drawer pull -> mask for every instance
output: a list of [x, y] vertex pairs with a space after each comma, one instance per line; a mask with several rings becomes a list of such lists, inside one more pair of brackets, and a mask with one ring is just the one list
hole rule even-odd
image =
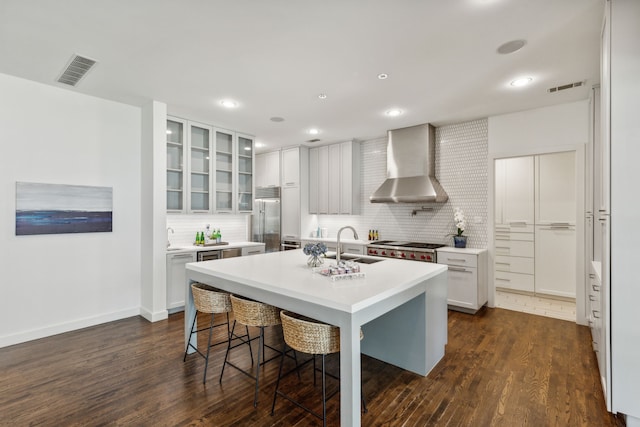
[[466, 262], [466, 260], [464, 259], [458, 259], [448, 258], [447, 261], [454, 262], [452, 261], [461, 262]]
[[505, 249], [509, 250], [511, 248], [509, 247], [496, 246], [495, 249]]
[[591, 302], [596, 301], [596, 299], [593, 295], [589, 295], [589, 299]]
[[592, 287], [595, 292], [600, 292], [600, 286], [599, 286], [595, 284], [593, 284]]
[[594, 318], [599, 319], [600, 319], [600, 315], [599, 317], [596, 313], [599, 313], [599, 311], [597, 310], [592, 310], [592, 311]]
[[593, 278], [591, 279], [595, 278], [595, 274], [591, 273], [589, 274], [589, 278]]
[[467, 270], [464, 268], [454, 267], [450, 266], [447, 268], [451, 271], [461, 272], [468, 273], [472, 273], [472, 271]]
[[510, 279], [498, 278], [495, 279], [495, 280], [507, 282], [510, 282]]
[[527, 222], [525, 221], [512, 221], [508, 224], [511, 226], [526, 226], [527, 224]]
[[502, 262], [495, 262], [496, 265], [505, 265], [510, 266], [510, 263]]
[[497, 238], [497, 236], [495, 240], [498, 241], [509, 241], [512, 239], [506, 238]]

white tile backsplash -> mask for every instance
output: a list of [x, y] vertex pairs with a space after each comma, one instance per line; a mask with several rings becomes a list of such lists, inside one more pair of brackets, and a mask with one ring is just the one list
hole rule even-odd
[[[436, 176], [449, 196], [448, 202], [441, 204], [436, 203], [414, 204], [374, 204], [369, 202], [369, 197], [386, 178], [386, 138], [362, 142], [361, 182], [362, 204], [362, 215], [319, 215], [317, 218], [319, 226], [328, 228], [330, 237], [335, 237], [338, 229], [345, 225], [352, 225], [357, 229], [361, 239], [366, 240], [369, 229], [378, 229], [380, 239], [407, 240], [441, 243], [452, 245], [452, 237], [446, 235], [455, 232], [453, 214], [455, 207], [460, 207], [465, 213], [468, 225], [464, 234], [468, 236], [468, 248], [487, 248], [488, 176], [488, 133], [487, 118], [463, 123], [444, 126], [436, 128]], [[420, 212], [413, 217], [410, 212], [422, 206], [434, 208], [429, 212]], [[352, 238], [348, 232], [345, 237]]]
[[207, 223], [213, 229], [220, 229], [223, 241], [232, 242], [248, 241], [248, 222], [251, 217], [247, 214], [238, 215], [228, 214], [207, 215], [199, 214], [167, 214], [167, 227], [171, 227], [175, 233], [168, 232], [168, 237], [173, 246], [189, 245], [194, 243], [196, 232], [205, 231]]

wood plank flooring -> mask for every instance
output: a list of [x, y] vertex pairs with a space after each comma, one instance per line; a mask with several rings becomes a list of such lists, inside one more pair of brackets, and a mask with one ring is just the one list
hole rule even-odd
[[[146, 426], [310, 426], [321, 425], [318, 419], [282, 399], [278, 400], [274, 417], [270, 413], [278, 363], [273, 361], [261, 368], [262, 380], [257, 410], [252, 407], [253, 385], [251, 379], [228, 367], [221, 385], [218, 380], [224, 354], [221, 347], [215, 347], [210, 361], [207, 384], [201, 384], [205, 360], [193, 354], [183, 363], [183, 314], [170, 315], [169, 320], [155, 323], [136, 317], [0, 349], [0, 425], [86, 426], [103, 425]], [[362, 426], [623, 426], [624, 422], [606, 411], [599, 382], [595, 356], [590, 347], [589, 329], [570, 322], [500, 309], [484, 309], [476, 316], [449, 311], [449, 339], [445, 357], [427, 377], [421, 377], [363, 355], [363, 385], [369, 412], [362, 415]], [[282, 386], [320, 411], [319, 386], [314, 389], [310, 370], [304, 370], [301, 383], [292, 374]], [[339, 398], [337, 394], [328, 403], [329, 425], [339, 425]], [[239, 347], [233, 354], [233, 360], [249, 369], [251, 365], [246, 347]], [[266, 341], [276, 343], [280, 334], [271, 331]], [[338, 359], [332, 356], [329, 369], [337, 371]], [[337, 382], [329, 383], [329, 391], [338, 389]]]

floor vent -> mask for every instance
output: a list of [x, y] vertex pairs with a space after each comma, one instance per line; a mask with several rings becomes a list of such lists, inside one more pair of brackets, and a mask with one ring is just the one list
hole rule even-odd
[[583, 86], [585, 82], [580, 81], [576, 82], [559, 86], [550, 88], [548, 90], [549, 93], [557, 92], [560, 91], [577, 87]]
[[96, 63], [96, 61], [89, 58], [83, 57], [76, 54], [71, 59], [57, 80], [58, 82], [72, 86], [76, 86], [77, 84]]

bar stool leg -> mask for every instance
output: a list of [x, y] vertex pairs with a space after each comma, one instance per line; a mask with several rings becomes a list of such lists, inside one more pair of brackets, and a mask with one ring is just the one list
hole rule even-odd
[[[279, 367], [278, 376], [275, 389], [273, 401], [272, 406], [271, 414], [273, 417], [275, 410], [275, 406], [279, 388], [279, 384], [281, 379], [283, 367], [286, 351], [286, 347], [287, 347], [286, 343], [283, 343], [283, 345], [281, 359]], [[299, 377], [299, 372], [297, 362], [297, 358], [296, 360], [296, 368], [298, 371], [298, 375]]]
[[258, 400], [259, 380], [261, 354], [262, 352], [262, 359], [264, 359], [264, 327], [260, 327], [259, 343], [258, 348], [258, 359], [257, 357], [258, 362], [256, 365], [256, 379], [255, 383], [254, 402], [254, 408], [257, 407]]
[[[228, 342], [227, 351], [226, 349], [225, 357], [222, 368], [219, 380], [219, 383], [221, 383], [226, 365], [227, 364], [228, 356], [231, 346], [231, 338]], [[235, 319], [233, 325], [232, 330], [232, 334], [234, 333], [236, 324], [236, 323]]]
[[209, 335], [207, 345], [207, 351], [205, 361], [205, 366], [203, 380], [203, 384], [207, 383], [206, 382], [206, 375], [208, 366], [210, 350], [211, 348], [211, 342], [215, 315], [212, 312], [211, 316], [211, 320], [209, 330]]
[[[325, 356], [326, 355], [322, 354], [322, 397], [323, 413], [323, 417], [322, 419], [323, 423], [323, 427], [326, 427], [326, 391], [325, 370]], [[315, 377], [315, 370], [314, 372], [314, 379]], [[314, 357], [314, 362], [315, 360], [315, 355]]]

